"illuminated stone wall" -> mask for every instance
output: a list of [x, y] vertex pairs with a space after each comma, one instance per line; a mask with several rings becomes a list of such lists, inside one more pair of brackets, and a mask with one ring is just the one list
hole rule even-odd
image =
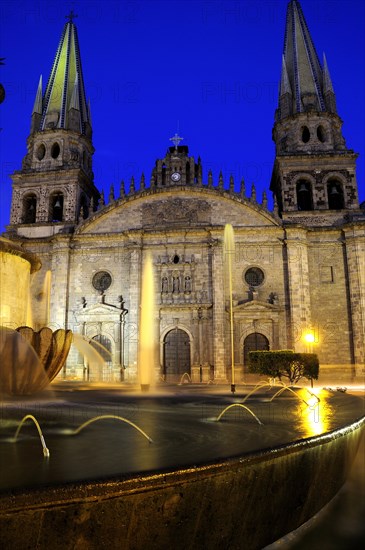
[[30, 276], [30, 262], [23, 258], [0, 250], [0, 325], [14, 328], [27, 324], [27, 316]]

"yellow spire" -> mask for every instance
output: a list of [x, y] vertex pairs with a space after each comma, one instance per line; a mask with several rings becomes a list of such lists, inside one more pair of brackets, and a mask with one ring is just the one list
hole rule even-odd
[[71, 12], [64, 27], [48, 81], [43, 99], [43, 106], [42, 117], [39, 129], [40, 131], [54, 128], [75, 129], [75, 125], [69, 119], [69, 110], [73, 108], [73, 114], [78, 111], [80, 119], [80, 132], [87, 135], [91, 135], [91, 127], [85, 94], [77, 32], [76, 25], [72, 22], [75, 15]]

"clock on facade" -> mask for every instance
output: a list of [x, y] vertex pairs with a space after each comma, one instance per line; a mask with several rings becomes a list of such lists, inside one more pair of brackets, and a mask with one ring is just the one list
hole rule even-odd
[[171, 180], [176, 182], [180, 180], [181, 178], [181, 174], [178, 172], [173, 172], [171, 176]]

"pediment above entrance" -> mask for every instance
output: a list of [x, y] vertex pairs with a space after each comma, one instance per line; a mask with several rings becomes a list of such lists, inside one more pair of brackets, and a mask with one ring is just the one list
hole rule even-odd
[[233, 314], [235, 318], [250, 319], [256, 318], [261, 320], [264, 319], [277, 319], [279, 315], [279, 305], [270, 304], [267, 302], [262, 302], [258, 300], [252, 300], [250, 301], [233, 307]]
[[254, 312], [260, 313], [267, 312], [274, 313], [278, 312], [278, 306], [265, 302], [257, 300], [252, 300], [233, 307], [233, 312], [236, 313], [242, 312], [243, 313], [256, 313]]
[[236, 227], [273, 227], [281, 225], [271, 212], [257, 204], [228, 193], [202, 187], [192, 188], [184, 188], [164, 190], [159, 192], [150, 192], [138, 193], [113, 202], [104, 207], [82, 223], [75, 232], [79, 234], [117, 233], [134, 229], [183, 229], [187, 227], [192, 228], [222, 226], [229, 223]]
[[84, 308], [78, 312], [78, 318], [83, 318], [84, 317], [90, 319], [91, 317], [97, 320], [97, 318], [105, 317], [109, 319], [113, 318], [115, 319], [119, 319], [122, 312], [122, 310], [114, 306], [102, 303], [97, 303], [99, 304], [94, 304], [89, 307]]

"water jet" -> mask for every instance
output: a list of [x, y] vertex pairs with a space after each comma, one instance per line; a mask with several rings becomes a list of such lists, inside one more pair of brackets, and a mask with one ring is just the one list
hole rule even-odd
[[17, 438], [24, 423], [28, 420], [32, 420], [37, 428], [41, 443], [43, 451], [43, 454], [45, 458], [49, 458], [50, 456], [50, 452], [46, 445], [42, 431], [40, 426], [37, 420], [33, 415], [29, 414], [26, 414], [20, 422], [13, 439], [14, 443], [17, 441]]
[[74, 435], [79, 434], [84, 428], [93, 423], [97, 421], [108, 419], [116, 419], [122, 422], [126, 423], [134, 428], [138, 431], [151, 443], [153, 443], [153, 441], [141, 428], [131, 421], [123, 417], [115, 415], [101, 415], [92, 418], [89, 420], [85, 422], [80, 426], [73, 432]]
[[243, 408], [244, 409], [248, 411], [256, 420], [260, 425], [264, 425], [263, 424], [260, 420], [250, 408], [241, 403], [235, 403], [227, 406], [219, 415], [216, 420], [218, 423], [220, 420], [226, 412], [232, 408], [237, 407]]

